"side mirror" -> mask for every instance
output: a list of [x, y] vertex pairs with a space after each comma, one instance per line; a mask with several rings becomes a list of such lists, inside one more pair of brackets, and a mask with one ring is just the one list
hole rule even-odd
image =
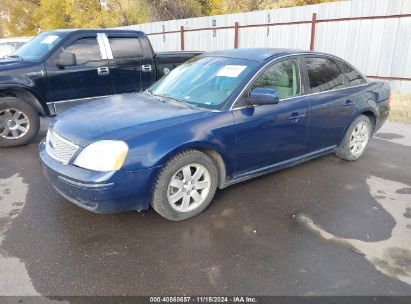
[[56, 66], [60, 67], [64, 67], [73, 66], [77, 65], [76, 55], [74, 53], [70, 53], [64, 51], [60, 53], [57, 59], [55, 59], [55, 62]]
[[260, 105], [277, 104], [279, 101], [278, 93], [275, 89], [265, 88], [254, 88], [251, 92], [250, 96], [247, 100], [247, 104], [252, 105]]

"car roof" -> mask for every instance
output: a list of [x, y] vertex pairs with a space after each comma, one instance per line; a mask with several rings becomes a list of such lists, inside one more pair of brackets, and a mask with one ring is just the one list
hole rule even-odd
[[215, 51], [205, 53], [206, 56], [235, 58], [249, 60], [258, 61], [262, 62], [267, 60], [277, 55], [290, 54], [288, 55], [297, 54], [308, 54], [306, 53], [312, 54], [325, 55], [320, 53], [303, 50], [296, 49], [278, 48], [241, 48], [239, 49], [234, 49]]

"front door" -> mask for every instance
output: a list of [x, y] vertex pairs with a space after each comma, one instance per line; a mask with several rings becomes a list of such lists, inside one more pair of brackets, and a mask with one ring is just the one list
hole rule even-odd
[[254, 171], [271, 167], [301, 156], [305, 153], [309, 107], [308, 99], [301, 95], [299, 64], [297, 57], [275, 62], [263, 71], [252, 84], [249, 91], [255, 88], [271, 88], [276, 90], [280, 99], [278, 104], [267, 105], [252, 107], [242, 106], [241, 102], [233, 108], [233, 112], [236, 129], [236, 159], [237, 165], [236, 176], [240, 177]]
[[[108, 61], [105, 55], [105, 50], [101, 50], [96, 34], [90, 34], [79, 36], [66, 42], [62, 48], [55, 52], [46, 62], [46, 67], [50, 85], [52, 98], [57, 113], [71, 106], [87, 100], [87, 98], [107, 95], [111, 94], [110, 77], [108, 67]], [[70, 52], [76, 54], [77, 66], [59, 67], [53, 62], [64, 49], [65, 52]]]

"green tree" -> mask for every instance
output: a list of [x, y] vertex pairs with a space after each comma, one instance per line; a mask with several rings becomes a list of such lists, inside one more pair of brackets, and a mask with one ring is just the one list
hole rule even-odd
[[35, 10], [40, 4], [39, 0], [22, 0], [18, 1], [12, 0], [2, 0], [0, 3], [0, 13], [2, 20], [2, 26], [5, 27], [1, 30], [12, 36], [22, 36], [35, 35], [36, 33], [37, 25], [33, 17], [33, 14]]
[[117, 21], [117, 25], [123, 25], [123, 26], [142, 23], [150, 22], [150, 16], [149, 7], [146, 1], [142, 0], [111, 0], [107, 2], [107, 5], [112, 12], [116, 15]]
[[128, 25], [145, 22], [149, 22], [149, 13], [148, 6], [144, 1], [136, 0], [107, 0], [103, 1], [93, 0], [41, 0], [38, 8], [36, 9], [33, 17], [40, 31], [61, 28], [77, 28], [112, 27]]
[[35, 9], [33, 17], [40, 31], [71, 27], [71, 18], [66, 12], [66, 0], [40, 0], [40, 5]]
[[212, 15], [233, 13], [275, 8], [295, 6], [334, 1], [335, 0], [0, 0], [0, 36], [11, 36], [34, 35], [42, 31], [60, 28], [75, 28], [116, 27], [148, 22]]
[[108, 10], [106, 6], [106, 2], [99, 1], [95, 0], [65, 0], [64, 10], [66, 14], [70, 17], [70, 27], [83, 28], [106, 27], [113, 26], [114, 21]]
[[171, 0], [152, 0], [148, 2], [150, 4], [151, 20], [154, 21], [158, 21], [188, 18], [202, 16], [202, 6], [199, 0], [181, 0], [177, 1]]

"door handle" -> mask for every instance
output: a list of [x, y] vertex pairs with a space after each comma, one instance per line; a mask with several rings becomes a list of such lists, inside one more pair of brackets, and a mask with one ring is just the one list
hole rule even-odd
[[304, 118], [305, 117], [305, 113], [300, 114], [297, 112], [292, 113], [288, 118], [288, 120], [291, 124], [292, 123], [298, 122], [300, 118]]
[[110, 71], [109, 73], [109, 68], [107, 67], [99, 67], [101, 68], [97, 68], [98, 75], [101, 76], [109, 75]]
[[346, 100], [344, 104], [345, 107], [349, 107], [353, 106], [354, 102], [353, 104], [353, 101], [349, 100]]
[[143, 72], [151, 72], [152, 70], [152, 68], [150, 64], [146, 64], [141, 66]]

